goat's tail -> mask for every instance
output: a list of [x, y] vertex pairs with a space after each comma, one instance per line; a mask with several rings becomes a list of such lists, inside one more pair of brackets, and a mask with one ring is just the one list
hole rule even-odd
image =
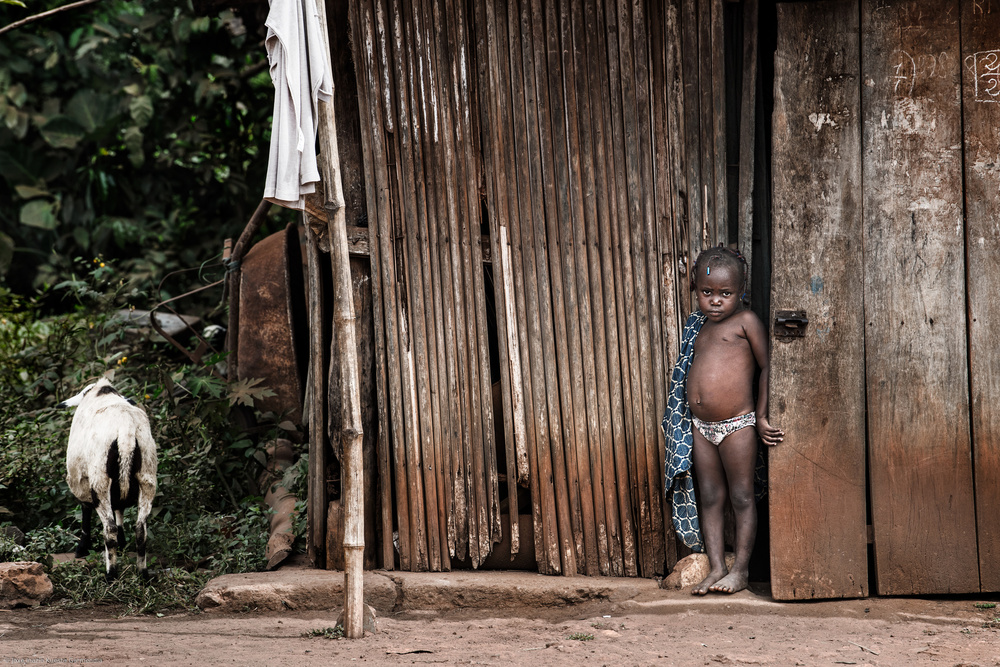
[[[138, 475], [142, 466], [142, 456], [137, 438], [142, 425], [135, 423], [134, 419], [124, 419], [119, 427], [117, 441], [117, 457], [118, 471], [113, 470], [113, 463], [109, 462], [109, 468], [108, 472], [112, 482], [112, 503], [116, 505], [119, 503], [134, 504], [138, 491]], [[111, 459], [115, 457], [116, 451], [109, 452]]]

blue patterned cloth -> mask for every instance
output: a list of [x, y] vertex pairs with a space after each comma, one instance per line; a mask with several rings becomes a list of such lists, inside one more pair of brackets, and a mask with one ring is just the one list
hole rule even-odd
[[700, 330], [707, 318], [699, 309], [688, 317], [682, 335], [679, 354], [671, 375], [667, 409], [661, 424], [665, 437], [665, 488], [667, 496], [672, 499], [672, 521], [676, 532], [681, 541], [695, 552], [700, 554], [704, 550], [698, 517], [694, 484], [691, 471], [693, 448], [692, 419], [686, 392], [686, 382], [694, 352], [694, 344]]

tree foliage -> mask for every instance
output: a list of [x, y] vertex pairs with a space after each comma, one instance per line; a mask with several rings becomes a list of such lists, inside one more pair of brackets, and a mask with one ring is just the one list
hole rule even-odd
[[[100, 255], [121, 259], [120, 266], [133, 277], [150, 278], [176, 268], [197, 266], [221, 251], [223, 238], [237, 234], [260, 199], [266, 165], [273, 92], [261, 38], [229, 10], [201, 16], [188, 0], [147, 0], [140, 2], [110, 0], [63, 13], [0, 35], [0, 203], [0, 237], [0, 273], [17, 292], [28, 293], [34, 287], [53, 283], [74, 257]], [[28, 2], [25, 8], [0, 3], [0, 26], [61, 4], [52, 2]]]

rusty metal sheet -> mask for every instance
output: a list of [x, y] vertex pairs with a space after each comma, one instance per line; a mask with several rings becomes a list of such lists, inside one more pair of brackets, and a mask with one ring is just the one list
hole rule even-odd
[[271, 235], [256, 244], [247, 254], [240, 267], [238, 358], [238, 379], [259, 378], [277, 395], [257, 401], [255, 408], [285, 416], [297, 424], [301, 424], [307, 354], [305, 346], [306, 325], [301, 252], [296, 225], [290, 223], [285, 230]]

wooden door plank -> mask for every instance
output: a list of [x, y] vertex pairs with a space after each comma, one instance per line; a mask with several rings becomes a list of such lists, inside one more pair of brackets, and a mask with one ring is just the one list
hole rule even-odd
[[861, 248], [859, 82], [857, 0], [779, 5], [773, 125], [774, 204], [772, 310], [805, 310], [810, 321], [805, 337], [787, 342], [772, 339], [770, 398], [770, 421], [785, 431], [784, 442], [769, 450], [770, 537], [772, 594], [776, 599], [859, 597], [868, 593], [865, 476], [864, 376], [864, 327], [862, 293], [855, 287], [862, 270]]
[[862, 89], [866, 353], [872, 515], [878, 594], [978, 593], [979, 582], [975, 535], [970, 439], [961, 150], [959, 18], [959, 1], [917, 0], [895, 2], [864, 0], [862, 12]]
[[962, 2], [963, 113], [964, 117], [966, 235], [972, 426], [978, 525], [979, 567], [982, 591], [1000, 592], [1000, 493], [1000, 412], [996, 407], [1000, 398], [1000, 351], [995, 343], [1000, 336], [1000, 309], [995, 302], [995, 293], [1000, 277], [995, 255], [1000, 242], [1000, 134], [996, 131], [1000, 126], [1000, 2], [970, 1]]

